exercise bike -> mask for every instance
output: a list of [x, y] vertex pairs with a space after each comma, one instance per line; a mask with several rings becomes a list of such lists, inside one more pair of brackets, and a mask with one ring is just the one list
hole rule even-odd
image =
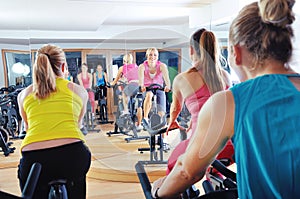
[[164, 91], [164, 89], [161, 85], [157, 84], [151, 84], [150, 86], [146, 87], [146, 91], [150, 91], [153, 93], [152, 104], [151, 109], [149, 115], [149, 121], [145, 121], [143, 118], [143, 125], [146, 130], [149, 134], [150, 138], [149, 139], [149, 147], [147, 148], [138, 148], [138, 152], [142, 153], [145, 151], [150, 151], [150, 161], [146, 161], [143, 163], [148, 164], [165, 164], [168, 162], [163, 159], [163, 153], [168, 151], [164, 149], [164, 145], [163, 141], [162, 134], [166, 132], [167, 128], [166, 126], [167, 124], [166, 118], [167, 116], [165, 115], [161, 117], [158, 113], [157, 104], [157, 91], [159, 90]]
[[[178, 122], [180, 126], [184, 127], [186, 129], [188, 128], [188, 121], [189, 123], [191, 119], [191, 115], [187, 108], [185, 104], [184, 104], [180, 113], [177, 119]], [[185, 130], [179, 129], [180, 133], [180, 140], [182, 141], [187, 139], [187, 135], [186, 130]]]
[[[0, 192], [0, 198], [3, 199], [32, 199], [34, 195], [35, 190], [38, 184], [38, 180], [42, 169], [42, 165], [39, 163], [34, 163], [31, 167], [26, 183], [22, 192], [22, 196], [21, 197], [1, 191]], [[49, 190], [48, 199], [68, 199], [67, 191], [66, 186], [67, 181], [63, 179], [59, 179], [49, 182], [48, 184], [50, 188]]]
[[102, 85], [95, 87], [95, 96], [97, 93], [98, 97], [98, 103], [96, 111], [98, 113], [99, 117], [96, 119], [98, 119], [97, 123], [100, 124], [112, 124], [113, 122], [114, 121], [109, 121], [108, 118], [107, 106], [107, 102], [106, 98], [104, 94], [104, 90], [106, 86]]
[[4, 155], [4, 156], [8, 156], [9, 154], [14, 152], [15, 148], [16, 147], [10, 147], [12, 144], [12, 142], [9, 142], [11, 132], [13, 132], [8, 129], [9, 126], [8, 123], [8, 119], [9, 115], [5, 114], [7, 113], [7, 111], [3, 111], [2, 108], [7, 106], [7, 104], [11, 103], [11, 99], [7, 99], [3, 100], [3, 98], [0, 103], [0, 148]]
[[[223, 178], [218, 177], [219, 181], [222, 185], [220, 189], [213, 185], [210, 181], [206, 180], [203, 181], [202, 185], [205, 193], [201, 195], [199, 190], [196, 190], [192, 187], [189, 188], [181, 194], [181, 199], [237, 199], [238, 197], [236, 181], [235, 173], [230, 170], [219, 160], [216, 160], [211, 164], [211, 168], [217, 170], [225, 177]], [[135, 169], [141, 185], [146, 199], [153, 199], [151, 192], [152, 187], [149, 179], [147, 174], [145, 170], [145, 165], [143, 161], [138, 161], [135, 165]]]
[[[137, 120], [136, 116], [137, 112], [138, 104], [142, 104], [142, 94], [138, 92], [138, 93], [131, 96], [129, 98], [128, 106], [129, 114], [122, 114], [123, 110], [124, 110], [122, 92], [118, 90], [117, 91], [116, 93], [118, 97], [118, 105], [116, 114], [116, 118], [115, 127], [113, 132], [108, 132], [107, 135], [110, 136], [113, 134], [121, 134], [129, 136], [129, 137], [124, 138], [127, 143], [131, 141], [132, 140], [139, 140], [143, 139], [146, 140], [150, 137], [148, 136], [140, 136], [139, 137], [137, 128], [135, 124]], [[118, 82], [118, 86], [122, 86], [123, 88], [128, 84], [124, 82], [119, 80]], [[132, 135], [128, 133], [132, 131]]]
[[0, 106], [2, 117], [2, 124], [1, 124], [7, 131], [12, 139], [18, 138], [19, 130], [19, 124], [21, 121], [21, 117], [19, 114], [17, 99], [18, 94], [24, 89], [22, 88], [18, 88], [18, 89], [14, 86], [13, 85], [8, 87], [4, 87], [0, 89]]
[[32, 166], [25, 184], [21, 197], [11, 194], [6, 192], [0, 191], [0, 198], [3, 199], [32, 199], [35, 191], [41, 170], [41, 165], [38, 163], [34, 163]]

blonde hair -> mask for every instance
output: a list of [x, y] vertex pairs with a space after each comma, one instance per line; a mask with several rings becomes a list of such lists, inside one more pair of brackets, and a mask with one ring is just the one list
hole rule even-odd
[[127, 64], [132, 64], [133, 62], [133, 58], [132, 54], [129, 53], [123, 56], [123, 62], [125, 62]]
[[62, 74], [61, 68], [62, 64], [66, 62], [65, 55], [63, 51], [60, 47], [53, 45], [48, 44], [44, 46], [38, 50], [37, 55], [35, 62], [33, 66], [33, 92], [35, 96], [39, 99], [43, 99], [48, 97], [51, 93], [56, 91], [56, 76], [61, 76]]
[[292, 43], [291, 39], [293, 35], [293, 31], [291, 25], [295, 19], [294, 15], [292, 12], [292, 8], [295, 2], [294, 0], [261, 0], [259, 3], [257, 2], [252, 3], [244, 7], [233, 21], [230, 27], [229, 34], [229, 40], [233, 46], [239, 44], [244, 46], [254, 57], [254, 64], [262, 63], [266, 58], [272, 58], [281, 62], [284, 63], [288, 62], [292, 54]]
[[148, 57], [152, 51], [154, 51], [158, 54], [157, 55], [159, 54], [157, 48], [153, 47], [149, 48], [148, 48], [146, 52], [146, 56], [148, 59]]

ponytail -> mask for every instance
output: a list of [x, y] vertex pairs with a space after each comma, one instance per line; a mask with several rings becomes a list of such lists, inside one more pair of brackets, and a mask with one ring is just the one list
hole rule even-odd
[[212, 32], [208, 31], [204, 31], [201, 36], [200, 39], [199, 45], [200, 49], [200, 66], [203, 72], [203, 77], [206, 84], [211, 94], [215, 93], [224, 89], [224, 84], [222, 79], [222, 75], [220, 62], [219, 58], [220, 58], [217, 40], [215, 36]]
[[60, 70], [61, 65], [65, 62], [65, 57], [63, 52], [59, 47], [51, 45], [47, 45], [43, 47], [38, 51], [38, 52], [36, 60], [33, 66], [33, 92], [35, 96], [39, 99], [44, 99], [50, 96], [51, 93], [56, 92], [56, 77], [62, 75], [61, 68]]

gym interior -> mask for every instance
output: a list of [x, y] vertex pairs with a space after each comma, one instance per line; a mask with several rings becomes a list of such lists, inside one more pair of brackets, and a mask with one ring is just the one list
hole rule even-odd
[[[192, 64], [189, 57], [189, 37], [196, 30], [203, 27], [214, 32], [219, 40], [222, 55], [226, 58], [228, 53], [227, 48], [229, 26], [231, 21], [241, 7], [253, 0], [192, 0], [166, 1], [162, 2], [157, 0], [147, 1], [116, 1], [112, 0], [102, 1], [74, 1], [66, 0], [41, 2], [37, 0], [24, 1], [18, 0], [13, 0], [0, 3], [0, 47], [1, 51], [0, 62], [0, 73], [1, 105], [9, 94], [12, 100], [10, 108], [1, 114], [1, 119], [0, 128], [5, 130], [4, 146], [0, 148], [0, 190], [18, 196], [22, 195], [18, 184], [17, 171], [21, 154], [20, 147], [22, 140], [20, 136], [23, 130], [22, 122], [18, 116], [16, 104], [16, 97], [21, 90], [32, 83], [32, 65], [35, 59], [37, 51], [42, 45], [50, 43], [60, 46], [65, 52], [69, 71], [75, 83], [77, 76], [80, 72], [82, 63], [87, 63], [89, 73], [95, 73], [98, 64], [102, 66], [108, 77], [108, 82], [112, 82], [123, 63], [123, 56], [128, 53], [133, 54], [134, 62], [138, 65], [145, 61], [147, 48], [154, 47], [159, 50], [159, 60], [168, 66], [169, 77], [172, 82], [176, 75], [189, 69]], [[166, 162], [171, 152], [182, 139], [180, 130], [176, 129], [163, 137], [170, 146], [170, 150], [164, 150], [162, 144], [153, 143], [162, 136], [164, 128], [169, 124], [167, 116], [164, 124], [156, 128], [144, 129], [138, 132], [132, 126], [132, 118], [122, 118], [119, 109], [120, 101], [116, 93], [117, 87], [108, 87], [105, 102], [105, 113], [97, 110], [95, 116], [91, 115], [91, 109], [88, 105], [85, 121], [86, 133], [85, 138], [92, 154], [92, 164], [87, 176], [87, 199], [112, 198], [145, 198], [136, 169], [136, 164], [141, 161], [144, 165], [150, 182], [166, 174]], [[295, 34], [293, 59], [290, 64], [294, 70], [300, 72], [300, 2], [295, 3], [296, 21], [294, 25]], [[236, 76], [227, 63], [224, 68], [231, 72], [232, 82], [238, 81]], [[172, 101], [172, 92], [166, 93], [167, 101], [166, 106], [168, 110]], [[181, 122], [185, 125], [189, 125], [189, 115], [182, 114]], [[200, 190], [200, 194], [204, 194], [201, 181], [195, 185]], [[231, 164], [230, 169], [235, 171], [235, 167]], [[98, 105], [102, 103], [100, 99]]]

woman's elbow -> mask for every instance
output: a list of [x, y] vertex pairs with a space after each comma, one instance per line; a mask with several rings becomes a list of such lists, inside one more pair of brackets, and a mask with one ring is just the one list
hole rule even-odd
[[202, 179], [205, 174], [206, 169], [201, 169], [197, 171], [197, 169], [195, 169], [196, 166], [191, 167], [191, 165], [184, 164], [182, 155], [179, 159], [178, 157], [177, 165], [178, 164], [179, 173], [182, 179], [188, 182], [189, 182], [193, 183], [198, 181]]

